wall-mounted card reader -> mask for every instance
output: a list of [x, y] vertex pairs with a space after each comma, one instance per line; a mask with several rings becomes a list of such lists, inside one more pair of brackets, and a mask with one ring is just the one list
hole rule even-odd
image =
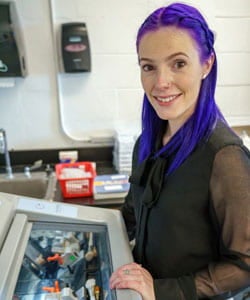
[[86, 23], [66, 23], [62, 25], [62, 34], [61, 38], [62, 46], [62, 54], [64, 69], [65, 72], [73, 73], [78, 72], [90, 72], [91, 68], [91, 62], [89, 41], [87, 32]]
[[2, 2], [0, 1], [0, 77], [7, 77], [26, 76], [26, 69], [24, 55], [24, 48], [22, 36], [20, 29], [20, 24], [18, 18], [16, 7], [14, 2]]

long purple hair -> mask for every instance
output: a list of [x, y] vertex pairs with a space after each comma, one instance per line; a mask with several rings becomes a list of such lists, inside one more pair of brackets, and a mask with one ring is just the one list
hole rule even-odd
[[180, 166], [193, 151], [201, 140], [208, 139], [218, 119], [226, 122], [218, 107], [215, 102], [214, 96], [217, 78], [217, 63], [215, 51], [213, 46], [214, 42], [214, 34], [209, 28], [207, 23], [199, 11], [195, 7], [180, 3], [174, 3], [168, 6], [160, 8], [153, 12], [144, 22], [139, 29], [136, 42], [137, 52], [142, 37], [149, 32], [155, 31], [162, 27], [171, 26], [187, 30], [196, 43], [198, 48], [201, 63], [208, 59], [212, 55], [214, 55], [214, 62], [211, 70], [207, 77], [202, 80], [201, 86], [195, 111], [182, 127], [176, 133], [167, 144], [160, 149], [157, 153], [153, 153], [155, 146], [157, 135], [163, 126], [167, 126], [167, 121], [159, 118], [150, 103], [145, 93], [144, 95], [142, 113], [142, 130], [139, 149], [139, 161], [141, 162], [152, 154], [155, 158], [162, 155], [166, 158], [170, 156], [174, 157], [167, 171], [167, 175], [171, 173]]

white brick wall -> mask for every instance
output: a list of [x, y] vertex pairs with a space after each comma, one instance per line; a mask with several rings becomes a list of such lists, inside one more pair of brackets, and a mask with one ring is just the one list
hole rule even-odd
[[239, 1], [231, 0], [219, 0], [217, 2], [216, 0], [215, 13], [216, 16], [233, 17], [249, 17], [250, 15], [250, 5], [249, 0], [237, 0]]
[[218, 104], [230, 123], [231, 125], [246, 124], [250, 124], [250, 105], [249, 101], [250, 83], [250, 2], [246, 0], [231, 1], [222, 0], [218, 1], [214, 11], [215, 17], [215, 26], [217, 34], [216, 45], [219, 63], [218, 86], [216, 96]]
[[[85, 144], [84, 140], [90, 136], [111, 136], [114, 129], [122, 124], [139, 127], [140, 117], [142, 94], [135, 50], [135, 40], [137, 28], [152, 9], [171, 2], [164, 0], [107, 0], [103, 1], [93, 0], [33, 0], [16, 1], [21, 19], [28, 57], [29, 76], [24, 79], [17, 79], [15, 87], [8, 89], [0, 88], [0, 126], [6, 129], [9, 142], [9, 148], [21, 149], [81, 146]], [[218, 87], [216, 95], [218, 103], [226, 117], [233, 125], [250, 124], [250, 106], [249, 102], [250, 82], [250, 4], [249, 0], [199, 0], [189, 0], [188, 3], [196, 5], [205, 15], [217, 34], [216, 47], [218, 54], [219, 68]], [[50, 25], [50, 1], [53, 8], [53, 30], [56, 34], [61, 23], [75, 21], [81, 21], [86, 22], [89, 34], [92, 56], [92, 72], [87, 74], [60, 74], [56, 77], [56, 62], [60, 57], [60, 53], [55, 56], [52, 32]], [[75, 140], [68, 139], [61, 129], [61, 120], [65, 132]], [[57, 96], [57, 78], [58, 82], [60, 101], [60, 111]]]

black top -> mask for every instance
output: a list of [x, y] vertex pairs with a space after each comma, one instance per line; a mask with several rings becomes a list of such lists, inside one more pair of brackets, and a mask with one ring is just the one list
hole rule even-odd
[[136, 245], [134, 249], [134, 256], [135, 260], [149, 270], [154, 279], [154, 287], [157, 300], [202, 299], [210, 299], [214, 296], [221, 295], [212, 299], [225, 299], [236, 293], [242, 288], [250, 285], [250, 153], [243, 145], [241, 140], [223, 123], [219, 122], [208, 141], [200, 144], [197, 148], [178, 169], [168, 176], [164, 176], [167, 161], [162, 158], [150, 160], [143, 164], [138, 165], [138, 141], [135, 147], [133, 157], [133, 164], [130, 190], [123, 206], [122, 211], [130, 238], [136, 238]]

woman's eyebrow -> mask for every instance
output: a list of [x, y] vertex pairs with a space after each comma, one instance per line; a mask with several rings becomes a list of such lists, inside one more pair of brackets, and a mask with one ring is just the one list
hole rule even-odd
[[[177, 56], [181, 55], [186, 57], [189, 58], [189, 57], [186, 53], [182, 52], [177, 52], [175, 53], [174, 53], [166, 57], [166, 61], [170, 60], [176, 57]], [[154, 62], [154, 59], [149, 58], [145, 57], [142, 57], [138, 59], [139, 63], [142, 61], [150, 62]]]

